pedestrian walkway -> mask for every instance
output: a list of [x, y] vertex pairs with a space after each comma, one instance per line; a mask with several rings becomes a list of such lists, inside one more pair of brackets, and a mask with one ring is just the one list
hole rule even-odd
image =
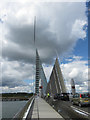
[[37, 119], [40, 118], [38, 119], [43, 118], [62, 118], [62, 120], [64, 120], [61, 115], [54, 110], [45, 100], [39, 97], [35, 98], [35, 100], [32, 114], [32, 119]]

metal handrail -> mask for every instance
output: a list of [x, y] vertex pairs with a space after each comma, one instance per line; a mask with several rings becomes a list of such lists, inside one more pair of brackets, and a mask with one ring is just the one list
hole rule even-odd
[[28, 118], [28, 117], [31, 118], [32, 116], [32, 111], [35, 98], [33, 98], [26, 112], [25, 112], [22, 120], [24, 120]]
[[23, 118], [23, 117], [29, 106], [31, 102], [34, 98], [34, 96], [32, 96], [24, 106], [24, 107], [20, 109], [18, 113], [12, 118], [12, 120], [16, 118]]

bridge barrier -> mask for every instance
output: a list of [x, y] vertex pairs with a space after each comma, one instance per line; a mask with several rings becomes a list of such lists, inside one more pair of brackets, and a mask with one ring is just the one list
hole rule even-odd
[[29, 111], [33, 105], [35, 97], [36, 96], [32, 96], [28, 101], [23, 108], [19, 109], [21, 110], [11, 119], [14, 120], [16, 118], [18, 118], [23, 119], [24, 118], [24, 119], [25, 120], [25, 118], [24, 117], [26, 117], [26, 114], [29, 107]]

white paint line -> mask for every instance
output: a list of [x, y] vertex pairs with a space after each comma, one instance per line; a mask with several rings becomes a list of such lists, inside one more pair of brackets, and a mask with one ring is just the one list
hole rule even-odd
[[53, 101], [58, 101], [54, 99], [53, 99]]
[[25, 119], [27, 116], [30, 109], [33, 102], [34, 98], [33, 98], [27, 110], [24, 115], [22, 120], [26, 120]]
[[78, 112], [78, 113], [83, 115], [88, 116], [88, 115], [75, 109], [73, 110], [77, 112]]
[[90, 113], [87, 112], [77, 108], [73, 106], [70, 106], [75, 110], [77, 110], [85, 114], [90, 115]]

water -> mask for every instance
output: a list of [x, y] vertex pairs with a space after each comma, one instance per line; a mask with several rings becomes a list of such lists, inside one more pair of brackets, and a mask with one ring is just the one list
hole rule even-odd
[[13, 118], [13, 117], [16, 113], [20, 111], [21, 108], [25, 105], [27, 101], [3, 101], [2, 104], [2, 118]]

